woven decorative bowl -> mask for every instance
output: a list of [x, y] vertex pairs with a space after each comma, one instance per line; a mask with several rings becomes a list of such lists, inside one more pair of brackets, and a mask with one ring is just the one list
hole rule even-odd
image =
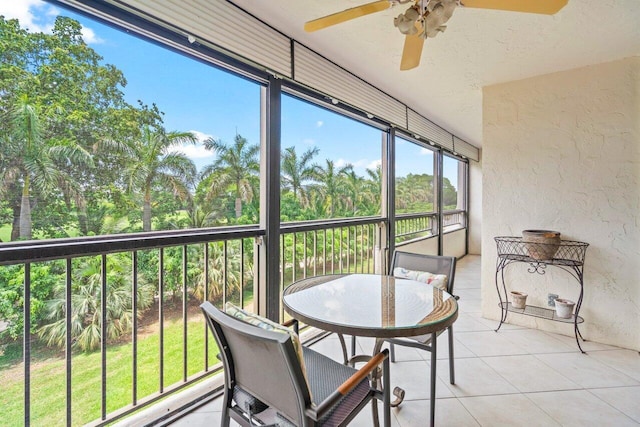
[[522, 235], [523, 242], [527, 243], [525, 246], [530, 257], [537, 260], [549, 260], [553, 258], [561, 243], [560, 232], [548, 230], [523, 230]]

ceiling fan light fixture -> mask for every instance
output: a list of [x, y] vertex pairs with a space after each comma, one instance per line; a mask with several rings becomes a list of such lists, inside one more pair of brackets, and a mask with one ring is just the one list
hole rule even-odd
[[319, 30], [354, 19], [386, 10], [398, 4], [410, 4], [409, 8], [394, 19], [394, 25], [405, 37], [400, 67], [401, 71], [410, 70], [419, 66], [424, 42], [427, 37], [434, 37], [446, 29], [445, 23], [450, 19], [456, 7], [487, 9], [553, 15], [566, 6], [569, 0], [375, 0], [370, 2], [306, 22], [304, 26], [305, 31], [310, 32]]
[[418, 19], [420, 18], [420, 14], [416, 6], [412, 6], [406, 10], [404, 14], [399, 14], [394, 20], [394, 26], [398, 28], [401, 33], [407, 35], [415, 35], [418, 31], [415, 24]]
[[445, 31], [446, 27], [445, 25], [452, 15], [458, 4], [458, 0], [431, 0], [427, 6], [427, 10], [424, 15], [425, 31], [427, 37], [434, 37], [439, 33]]

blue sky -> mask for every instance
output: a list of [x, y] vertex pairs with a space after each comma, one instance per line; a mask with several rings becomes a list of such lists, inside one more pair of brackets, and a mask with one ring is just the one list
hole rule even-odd
[[[60, 14], [74, 18], [83, 24], [83, 39], [109, 63], [114, 65], [123, 72], [128, 82], [123, 91], [128, 102], [134, 106], [140, 100], [149, 105], [155, 103], [165, 113], [164, 120], [167, 130], [194, 131], [201, 140], [210, 136], [228, 143], [239, 133], [253, 143], [259, 143], [260, 91], [259, 85], [206, 65], [70, 12], [37, 0], [0, 0], [0, 14], [8, 18], [17, 18], [23, 27], [33, 31], [49, 32], [56, 16]], [[321, 150], [315, 161], [325, 166], [325, 159], [332, 159], [338, 167], [351, 162], [359, 175], [365, 175], [366, 168], [375, 168], [381, 157], [381, 132], [376, 129], [285, 95], [282, 105], [282, 148], [294, 146], [299, 154], [314, 146]], [[412, 144], [405, 143], [398, 146], [396, 176], [402, 176], [408, 173], [433, 173], [431, 152]], [[180, 148], [195, 161], [199, 169], [215, 160], [215, 155], [198, 145]], [[445, 173], [455, 185], [455, 168], [450, 160], [445, 166]]]

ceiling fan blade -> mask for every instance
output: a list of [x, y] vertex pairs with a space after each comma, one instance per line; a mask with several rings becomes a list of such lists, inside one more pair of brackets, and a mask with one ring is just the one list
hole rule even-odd
[[462, 0], [461, 3], [464, 7], [475, 8], [480, 8], [530, 13], [546, 14], [551, 15], [556, 13], [564, 7], [568, 2], [568, 0]]
[[353, 19], [387, 9], [392, 5], [392, 2], [388, 0], [380, 0], [349, 9], [310, 21], [306, 22], [304, 26], [305, 31], [312, 32]]
[[415, 35], [407, 35], [405, 38], [400, 68], [401, 71], [413, 69], [420, 64], [421, 56], [425, 39], [424, 35], [417, 34]]

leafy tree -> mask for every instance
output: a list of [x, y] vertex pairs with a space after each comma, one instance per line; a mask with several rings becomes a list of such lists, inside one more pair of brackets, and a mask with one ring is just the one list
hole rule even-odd
[[281, 166], [281, 186], [282, 190], [288, 190], [292, 192], [294, 196], [301, 201], [302, 206], [308, 205], [308, 192], [310, 187], [314, 182], [316, 167], [312, 162], [314, 157], [319, 153], [319, 149], [316, 147], [311, 148], [303, 153], [299, 158], [294, 147], [289, 147], [282, 153]]
[[401, 211], [410, 213], [419, 212], [428, 212], [433, 210], [433, 176], [426, 174], [409, 174], [405, 177], [400, 177], [396, 179], [396, 206]]
[[130, 193], [142, 192], [143, 198], [143, 231], [151, 231], [151, 226], [153, 190], [157, 187], [163, 191], [171, 190], [174, 196], [182, 200], [187, 200], [191, 196], [189, 188], [196, 176], [196, 167], [192, 160], [183, 154], [172, 151], [172, 149], [185, 143], [196, 143], [196, 138], [191, 132], [167, 132], [162, 128], [154, 130], [147, 125], [143, 130], [140, 138], [133, 141], [127, 146], [121, 147], [128, 156], [125, 174], [128, 181], [128, 189]]
[[42, 130], [39, 117], [39, 106], [32, 104], [26, 94], [18, 98], [17, 103], [10, 112], [10, 131], [4, 138], [2, 164], [0, 171], [0, 194], [7, 190], [21, 185], [20, 230], [19, 237], [25, 239], [30, 239], [32, 235], [31, 204], [30, 197], [32, 188], [36, 188], [45, 194], [52, 194], [56, 187], [62, 187], [70, 193], [76, 193], [77, 188], [63, 165], [72, 165], [84, 167], [92, 167], [92, 158], [88, 152], [71, 140], [51, 139], [47, 141], [42, 136]]
[[378, 214], [381, 212], [382, 184], [382, 169], [379, 164], [375, 169], [367, 169], [366, 171], [369, 179], [367, 179], [365, 186], [367, 189], [366, 198], [371, 207], [368, 213], [369, 215]]
[[314, 179], [321, 183], [317, 188], [320, 193], [324, 198], [328, 212], [327, 213], [329, 218], [333, 218], [335, 211], [340, 199], [339, 194], [344, 194], [346, 187], [343, 179], [346, 174], [352, 170], [352, 165], [336, 168], [333, 160], [326, 159], [326, 167], [316, 166], [313, 175]]
[[235, 197], [235, 215], [238, 219], [242, 214], [242, 202], [251, 202], [256, 191], [259, 171], [259, 145], [250, 143], [238, 133], [234, 139], [234, 143], [230, 146], [225, 145], [222, 141], [209, 138], [204, 142], [204, 146], [207, 150], [216, 151], [217, 159], [213, 164], [206, 166], [202, 173], [202, 177], [206, 178], [215, 173], [218, 179], [212, 180], [208, 195], [210, 200], [231, 187]]
[[[42, 192], [41, 197], [34, 199], [40, 190], [37, 186], [30, 189], [31, 210], [37, 201], [39, 210], [52, 212], [53, 206], [65, 207], [56, 211], [59, 224], [49, 224], [51, 229], [61, 229], [70, 221], [77, 221], [80, 234], [88, 234], [87, 211], [99, 204], [98, 200], [105, 194], [104, 187], [118, 181], [120, 169], [105, 161], [110, 155], [93, 149], [104, 139], [117, 140], [141, 127], [141, 123], [156, 123], [159, 119], [158, 111], [133, 108], [125, 103], [121, 89], [127, 84], [122, 72], [113, 66], [101, 63], [103, 58], [83, 41], [81, 23], [67, 17], [57, 17], [51, 33], [32, 33], [20, 28], [18, 20], [6, 20], [0, 16], [0, 135], [3, 145], [8, 145], [9, 129], [13, 129], [11, 113], [25, 99], [37, 110], [40, 140], [48, 146], [74, 143], [87, 153], [93, 152], [98, 168], [79, 167], [71, 162], [54, 160], [56, 168], [65, 178], [65, 183], [55, 183], [60, 190], [54, 193], [50, 191]], [[9, 200], [14, 216], [12, 238], [19, 238], [19, 217], [28, 222], [29, 212], [21, 212], [23, 185], [3, 185], [4, 197]], [[52, 204], [53, 199], [61, 199], [63, 203]], [[15, 143], [20, 143], [19, 138], [12, 137]], [[39, 226], [34, 217], [32, 226]], [[72, 215], [74, 208], [78, 216]]]
[[345, 171], [343, 178], [344, 182], [344, 188], [345, 192], [348, 196], [345, 201], [351, 215], [355, 216], [359, 208], [363, 208], [364, 201], [366, 196], [365, 182], [364, 178], [359, 176], [352, 170]]
[[456, 209], [458, 200], [457, 191], [455, 187], [451, 183], [449, 179], [443, 176], [443, 201], [444, 209], [448, 210], [452, 210]]
[[[203, 268], [195, 280], [196, 285], [194, 291], [194, 295], [199, 299], [217, 302], [221, 301], [223, 294], [227, 294], [227, 299], [240, 294], [243, 280], [250, 287], [253, 276], [253, 264], [251, 261], [241, 260], [239, 244], [229, 244], [225, 253], [224, 246], [222, 242], [209, 243], [209, 277], [204, 277], [204, 270]], [[244, 267], [245, 277], [241, 277], [240, 268], [241, 263], [245, 263]], [[207, 295], [205, 295], [205, 282], [207, 285]]]
[[[24, 325], [24, 299], [25, 283], [24, 279], [25, 269], [23, 265], [0, 266], [0, 318], [8, 322], [8, 329], [3, 333], [13, 339], [17, 339], [23, 335]], [[30, 329], [32, 333], [36, 332], [37, 325], [43, 322], [47, 318], [46, 302], [51, 296], [55, 286], [64, 281], [64, 263], [54, 261], [43, 263], [32, 263], [30, 271], [31, 324]]]

